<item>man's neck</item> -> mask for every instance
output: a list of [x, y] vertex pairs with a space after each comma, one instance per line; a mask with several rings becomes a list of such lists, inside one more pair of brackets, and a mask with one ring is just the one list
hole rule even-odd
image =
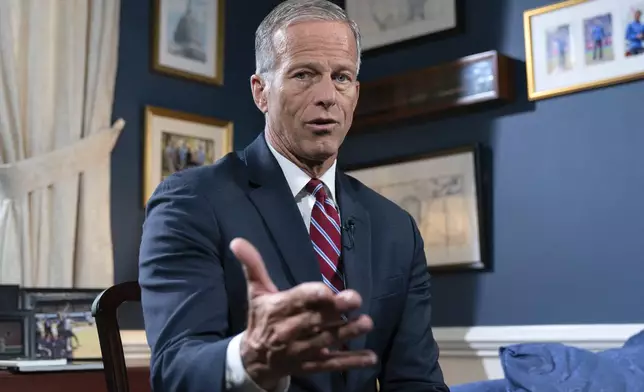
[[335, 160], [335, 157], [331, 157], [323, 162], [307, 162], [304, 160], [299, 158], [288, 150], [280, 140], [276, 137], [266, 128], [265, 130], [267, 142], [279, 153], [309, 175], [312, 178], [320, 178], [333, 164]]

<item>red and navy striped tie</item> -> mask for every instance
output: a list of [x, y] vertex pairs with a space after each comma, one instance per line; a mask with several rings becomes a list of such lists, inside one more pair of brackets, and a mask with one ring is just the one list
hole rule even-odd
[[328, 197], [323, 184], [319, 179], [312, 179], [306, 186], [307, 191], [315, 197], [316, 201], [311, 213], [310, 234], [311, 240], [321, 269], [323, 282], [333, 291], [337, 293], [345, 289], [345, 282], [339, 261], [341, 253], [341, 231], [339, 215], [333, 203]]

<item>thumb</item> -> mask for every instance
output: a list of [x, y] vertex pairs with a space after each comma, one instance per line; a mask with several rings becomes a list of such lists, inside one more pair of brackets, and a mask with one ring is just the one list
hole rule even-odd
[[242, 238], [234, 238], [230, 244], [230, 249], [236, 257], [241, 263], [246, 277], [247, 283], [253, 297], [255, 294], [276, 293], [279, 291], [267, 272], [265, 265], [261, 256], [257, 249], [248, 241]]

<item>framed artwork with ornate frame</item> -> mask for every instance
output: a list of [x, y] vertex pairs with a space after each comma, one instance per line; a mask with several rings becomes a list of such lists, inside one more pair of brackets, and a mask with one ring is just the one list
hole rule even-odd
[[461, 7], [460, 0], [345, 0], [345, 8], [349, 17], [357, 23], [360, 29], [362, 37], [362, 49], [365, 51], [394, 44], [405, 41], [431, 35], [451, 33], [460, 29], [460, 19]]
[[225, 25], [224, 0], [154, 0], [154, 19], [152, 68], [159, 72], [221, 86], [224, 80], [224, 47]]
[[644, 27], [641, 18], [644, 7], [644, 0], [569, 0], [524, 12], [524, 37], [525, 41], [528, 96], [529, 100], [537, 100], [616, 84], [644, 78]]
[[159, 183], [170, 174], [187, 168], [211, 164], [233, 150], [233, 123], [229, 121], [152, 106], [146, 106], [145, 113], [144, 183], [143, 187], [145, 204]]
[[482, 147], [478, 145], [469, 145], [462, 147], [401, 159], [376, 162], [371, 164], [345, 167], [346, 172], [374, 190], [397, 204], [409, 213], [415, 221], [424, 240], [427, 265], [430, 271], [479, 270], [489, 270], [488, 256], [488, 239], [486, 235], [486, 193], [489, 187], [482, 166]]

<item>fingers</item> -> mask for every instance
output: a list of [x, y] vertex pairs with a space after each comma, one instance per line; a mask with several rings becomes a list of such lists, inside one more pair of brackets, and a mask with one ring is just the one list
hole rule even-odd
[[338, 311], [342, 313], [347, 313], [360, 308], [362, 301], [360, 294], [354, 290], [348, 289], [338, 293], [335, 297], [335, 306]]
[[290, 348], [292, 355], [297, 355], [306, 358], [314, 358], [319, 355], [322, 350], [332, 346], [336, 346], [363, 335], [367, 333], [373, 329], [373, 323], [370, 317], [366, 315], [361, 315], [360, 317], [343, 325], [335, 327], [320, 327], [318, 333], [307, 339], [295, 341], [291, 343]]
[[331, 290], [328, 286], [321, 282], [306, 282], [284, 292], [286, 296], [285, 302], [292, 306], [291, 312], [299, 312], [306, 310], [327, 311], [331, 309], [341, 314], [350, 312], [359, 308], [362, 302], [361, 297], [355, 290], [345, 290], [336, 295]]
[[372, 350], [359, 350], [357, 351], [336, 351], [330, 352], [322, 359], [303, 362], [301, 366], [301, 373], [325, 372], [334, 371], [342, 371], [357, 368], [362, 368], [372, 366], [377, 363], [377, 356]]
[[377, 360], [376, 355], [370, 350], [351, 351], [332, 351], [327, 348], [333, 345], [337, 346], [370, 331], [373, 327], [373, 322], [369, 316], [363, 315], [357, 319], [339, 326], [328, 327], [329, 322], [325, 323], [325, 316], [318, 312], [306, 312], [288, 318], [274, 327], [273, 333], [269, 339], [268, 346], [272, 348], [274, 354], [294, 362], [292, 367], [301, 369], [303, 373], [325, 371], [344, 370], [374, 365]]
[[265, 265], [261, 256], [257, 250], [251, 243], [244, 239], [240, 238], [234, 238], [230, 244], [230, 249], [243, 266], [249, 288], [253, 297], [257, 295], [269, 293], [277, 293], [278, 289], [271, 279], [266, 269]]

